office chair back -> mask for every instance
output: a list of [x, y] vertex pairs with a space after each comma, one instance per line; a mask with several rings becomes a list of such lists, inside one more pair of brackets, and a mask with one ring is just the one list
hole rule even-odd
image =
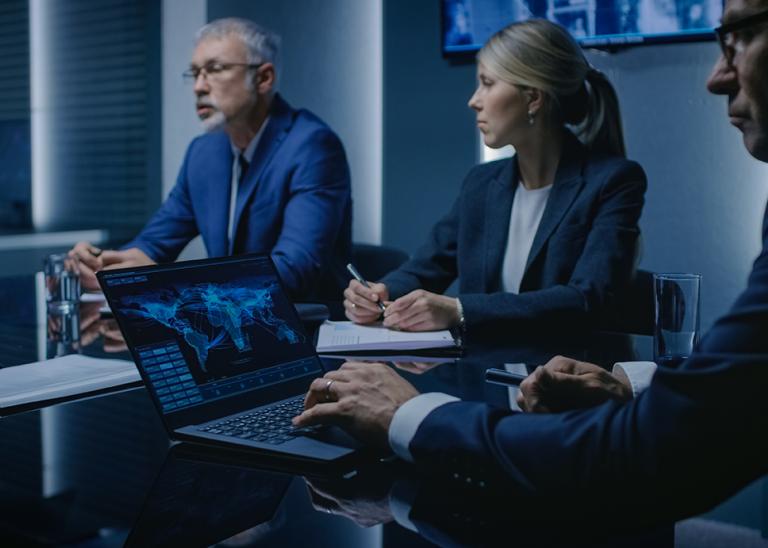
[[654, 318], [655, 314], [654, 305], [653, 273], [645, 270], [637, 270], [634, 278], [625, 288], [617, 293], [616, 297], [603, 313], [599, 322], [600, 329], [617, 332], [653, 335], [654, 331]]

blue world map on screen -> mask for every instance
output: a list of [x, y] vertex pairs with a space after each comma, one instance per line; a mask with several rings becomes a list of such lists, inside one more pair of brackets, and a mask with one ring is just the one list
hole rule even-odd
[[202, 370], [207, 372], [207, 360], [211, 349], [218, 346], [234, 345], [239, 352], [252, 351], [252, 345], [247, 327], [259, 326], [279, 341], [294, 344], [304, 342], [304, 336], [274, 314], [273, 293], [278, 290], [278, 285], [274, 283], [259, 288], [245, 287], [241, 285], [199, 284], [174, 291], [163, 289], [140, 295], [120, 297], [120, 311], [124, 316], [155, 321], [178, 332], [195, 351]]

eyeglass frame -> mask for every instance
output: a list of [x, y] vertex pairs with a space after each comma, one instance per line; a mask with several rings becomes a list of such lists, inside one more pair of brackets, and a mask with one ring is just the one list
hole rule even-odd
[[764, 22], [768, 22], [768, 10], [750, 15], [729, 23], [723, 24], [714, 29], [720, 48], [728, 66], [732, 67], [736, 53], [735, 40], [731, 43], [727, 43], [729, 36], [738, 31]]
[[[249, 69], [257, 69], [264, 65], [264, 62], [258, 63], [225, 63], [214, 61], [207, 63], [201, 67], [191, 67], [182, 73], [182, 78], [187, 82], [191, 83], [196, 82], [200, 75], [203, 74], [206, 81], [211, 74], [215, 75], [237, 66], [247, 67]], [[215, 67], [215, 70], [210, 70]]]

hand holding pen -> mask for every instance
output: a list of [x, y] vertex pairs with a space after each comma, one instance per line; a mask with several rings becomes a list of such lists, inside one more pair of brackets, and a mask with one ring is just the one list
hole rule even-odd
[[349, 264], [347, 268], [353, 277], [344, 293], [344, 304], [346, 316], [353, 322], [363, 324], [372, 323], [379, 320], [386, 307], [385, 305], [389, 297], [388, 290], [385, 284], [379, 283], [369, 283], [363, 278], [353, 265]]

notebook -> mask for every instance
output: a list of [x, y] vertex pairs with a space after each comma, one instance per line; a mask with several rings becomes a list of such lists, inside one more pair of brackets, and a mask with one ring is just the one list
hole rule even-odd
[[317, 351], [324, 354], [339, 352], [384, 351], [446, 350], [455, 351], [460, 350], [460, 345], [448, 330], [417, 332], [408, 332], [389, 329], [380, 324], [368, 325], [360, 325], [347, 321], [331, 321], [327, 320], [319, 327], [317, 346]]
[[108, 391], [140, 386], [141, 380], [134, 365], [128, 360], [101, 359], [77, 354], [73, 354], [47, 360], [0, 369], [0, 415], [6, 414], [77, 398], [78, 399], [101, 394]]
[[289, 419], [302, 410], [304, 395], [313, 379], [324, 374], [325, 370], [284, 289], [270, 256], [258, 254], [98, 272], [98, 279], [154, 403], [172, 437], [198, 442], [234, 446], [301, 459], [339, 464], [354, 458], [360, 446], [356, 441], [336, 427], [293, 429]]

